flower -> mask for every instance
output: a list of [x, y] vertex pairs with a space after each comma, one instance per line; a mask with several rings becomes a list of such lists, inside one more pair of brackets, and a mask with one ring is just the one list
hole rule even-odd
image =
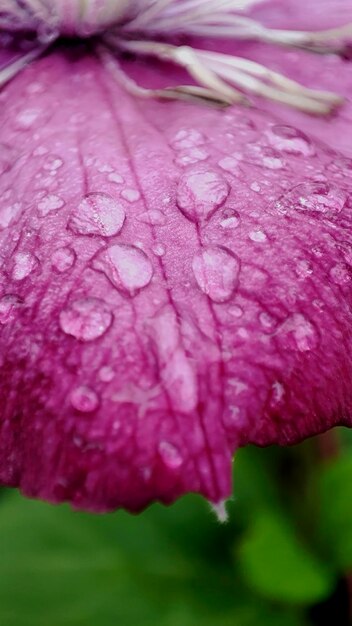
[[[347, 104], [334, 121], [304, 116], [301, 112], [278, 109], [272, 102], [253, 107], [223, 106], [243, 98], [242, 89], [322, 114], [338, 103], [352, 71], [338, 56], [315, 57], [305, 50], [278, 54], [261, 43], [232, 43], [201, 39], [194, 53], [193, 39], [179, 45], [183, 29], [188, 37], [205, 34], [206, 20], [183, 26], [171, 41], [167, 40], [170, 19], [159, 37], [149, 39], [148, 23], [153, 33], [157, 14], [129, 13], [130, 3], [105, 3], [99, 22], [91, 12], [99, 3], [83, 3], [83, 13], [46, 13], [48, 4], [31, 1], [3, 11], [0, 159], [0, 233], [1, 241], [0, 324], [1, 368], [0, 481], [19, 488], [27, 495], [95, 511], [106, 511], [121, 507], [138, 512], [155, 498], [167, 504], [188, 491], [204, 494], [223, 514], [222, 502], [231, 495], [231, 468], [233, 451], [246, 443], [286, 445], [350, 420], [351, 336], [351, 220], [352, 162], [345, 152]], [[312, 69], [320, 68], [320, 91], [296, 85], [278, 73], [261, 75], [265, 62], [310, 84]], [[329, 32], [325, 37], [297, 32], [294, 42], [297, 46], [339, 48]], [[193, 0], [149, 3], [149, 10], [174, 11], [198, 4]], [[257, 37], [274, 42], [287, 31], [264, 30]], [[61, 42], [59, 34], [79, 35], [80, 41]], [[221, 12], [215, 22], [223, 35], [227, 26]], [[233, 55], [236, 50], [256, 60], [256, 65]], [[252, 9], [271, 20], [265, 4]], [[198, 103], [205, 100], [225, 108], [214, 108]], [[214, 10], [214, 2], [202, 0], [202, 6]], [[118, 35], [121, 21], [129, 37]], [[50, 7], [66, 7], [64, 3], [50, 3]], [[189, 82], [184, 65], [195, 80]]]

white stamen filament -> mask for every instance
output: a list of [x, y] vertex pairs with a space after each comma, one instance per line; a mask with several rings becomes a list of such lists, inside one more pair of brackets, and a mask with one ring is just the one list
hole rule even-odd
[[[259, 64], [240, 57], [203, 50], [188, 46], [176, 46], [160, 42], [160, 36], [164, 39], [177, 34], [195, 37], [245, 39], [277, 44], [284, 46], [303, 48], [317, 52], [342, 52], [348, 38], [352, 38], [352, 24], [320, 32], [294, 31], [268, 28], [256, 21], [241, 14], [241, 10], [263, 0], [20, 0], [2, 0], [0, 23], [0, 29], [13, 30], [37, 29], [39, 43], [37, 48], [11, 63], [0, 72], [0, 87], [44, 51], [52, 41], [63, 34], [87, 37], [98, 35], [106, 47], [99, 46], [99, 53], [105, 64], [127, 91], [141, 97], [180, 98], [193, 99], [224, 106], [235, 103], [248, 104], [244, 92], [277, 101], [310, 113], [327, 114], [342, 102], [341, 97], [328, 92], [309, 89], [290, 79]], [[150, 56], [182, 66], [194, 80], [197, 85], [183, 85], [156, 90], [141, 88], [125, 73], [118, 61], [113, 65], [113, 57], [124, 51], [139, 55]]]

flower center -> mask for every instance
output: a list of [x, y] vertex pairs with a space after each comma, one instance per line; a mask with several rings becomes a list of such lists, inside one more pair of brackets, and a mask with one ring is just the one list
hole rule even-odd
[[[247, 94], [259, 95], [311, 113], [320, 114], [328, 113], [343, 101], [339, 96], [328, 92], [309, 89], [262, 65], [243, 58], [204, 50], [189, 46], [176, 46], [165, 42], [172, 36], [181, 34], [193, 38], [212, 38], [247, 39], [322, 52], [343, 52], [346, 41], [352, 34], [352, 25], [321, 32], [305, 32], [269, 29], [244, 14], [242, 10], [262, 0], [2, 0], [0, 15], [0, 30], [11, 31], [31, 31], [37, 33], [37, 46], [0, 71], [0, 88], [28, 63], [40, 55], [60, 36], [74, 36], [84, 38], [99, 35], [98, 51], [104, 64], [125, 89], [140, 97], [195, 100], [217, 105], [225, 106], [237, 103], [248, 103]], [[136, 84], [120, 66], [119, 57], [126, 51], [137, 56], [154, 57], [183, 67], [192, 78], [192, 83], [175, 87], [156, 90], [147, 90]]]

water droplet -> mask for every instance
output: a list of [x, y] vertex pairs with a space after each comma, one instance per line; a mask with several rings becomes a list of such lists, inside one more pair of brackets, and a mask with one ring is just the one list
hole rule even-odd
[[99, 253], [93, 261], [93, 265], [94, 269], [103, 272], [115, 287], [119, 290], [134, 295], [141, 289], [147, 286], [150, 282], [153, 275], [153, 266], [144, 251], [132, 245], [117, 244], [111, 246]]
[[59, 196], [52, 194], [46, 194], [38, 203], [38, 210], [41, 216], [44, 217], [50, 213], [50, 212], [55, 211], [63, 207], [65, 203]]
[[330, 271], [330, 276], [334, 283], [340, 285], [344, 285], [350, 282], [352, 277], [351, 270], [346, 264], [342, 263], [338, 263], [332, 267]]
[[56, 270], [61, 273], [71, 269], [76, 259], [76, 253], [71, 248], [67, 247], [61, 247], [54, 252], [51, 258], [52, 263]]
[[160, 257], [164, 255], [166, 251], [165, 246], [161, 245], [163, 244], [158, 243], [153, 246], [152, 250], [155, 255]]
[[156, 209], [152, 209], [150, 210], [145, 212], [139, 215], [137, 218], [140, 222], [153, 225], [163, 225], [167, 222], [165, 216], [160, 210]]
[[14, 258], [14, 262], [12, 270], [12, 276], [13, 280], [20, 281], [28, 277], [38, 264], [38, 261], [36, 257], [30, 253], [24, 252], [20, 252], [15, 254]]
[[231, 305], [228, 309], [229, 314], [235, 318], [241, 318], [243, 315], [243, 310], [240, 306], [236, 305]]
[[16, 295], [11, 294], [7, 294], [0, 298], [0, 323], [5, 324], [9, 322], [13, 317], [15, 313], [17, 308], [23, 304], [23, 301]]
[[105, 237], [109, 237], [117, 234], [121, 231], [125, 218], [125, 212], [122, 206], [111, 196], [105, 193], [93, 192], [86, 195], [81, 201], [73, 213], [69, 221], [68, 227], [77, 234], [86, 235], [100, 235]]
[[258, 182], [253, 182], [252, 184], [251, 182], [250, 189], [253, 191], [259, 193], [261, 191], [261, 187]]
[[206, 141], [205, 136], [199, 131], [195, 129], [180, 129], [174, 137], [171, 142], [171, 146], [178, 151], [186, 150], [195, 147], [202, 146]]
[[124, 181], [123, 177], [115, 172], [111, 172], [108, 176], [108, 180], [116, 184], [123, 184], [124, 182]]
[[177, 448], [172, 444], [167, 441], [161, 441], [158, 446], [158, 451], [165, 465], [170, 469], [178, 469], [184, 464], [184, 460], [181, 454]]
[[230, 190], [227, 182], [221, 174], [215, 170], [209, 169], [197, 169], [185, 173], [180, 178], [177, 190], [177, 205], [184, 215], [191, 221], [198, 222], [209, 218], [219, 207], [223, 205], [227, 198]]
[[0, 210], [0, 229], [4, 229], [8, 227], [17, 220], [20, 214], [22, 207], [21, 203], [16, 203], [6, 206], [2, 206]]
[[263, 231], [259, 230], [254, 230], [256, 231], [251, 231], [249, 234], [249, 238], [254, 242], [261, 243], [265, 242], [267, 240], [267, 236], [266, 235]]
[[218, 164], [221, 169], [228, 172], [233, 174], [238, 172], [238, 166], [239, 162], [238, 159], [231, 157], [225, 157], [220, 160]]
[[347, 196], [343, 190], [334, 185], [321, 182], [305, 182], [293, 188], [275, 203], [274, 207], [276, 211], [284, 215], [290, 212], [297, 211], [303, 211], [323, 214], [330, 218], [340, 213], [346, 204]]
[[14, 120], [16, 129], [26, 131], [30, 130], [37, 121], [39, 121], [42, 113], [42, 111], [38, 109], [25, 109], [18, 114]]
[[292, 126], [284, 125], [274, 125], [267, 133], [268, 139], [273, 147], [284, 152], [297, 155], [308, 156], [313, 156], [315, 153], [315, 149], [310, 140], [305, 134]]
[[55, 172], [63, 166], [63, 161], [59, 156], [51, 154], [47, 158], [43, 166], [44, 169], [51, 172]]
[[84, 385], [83, 385], [76, 388], [71, 392], [70, 397], [71, 403], [74, 409], [84, 413], [88, 413], [92, 412], [96, 410], [99, 404], [99, 400], [97, 395], [95, 391]]
[[109, 366], [105, 366], [101, 367], [99, 371], [99, 377], [102, 382], [106, 382], [106, 383], [110, 382], [114, 379], [115, 375], [115, 371]]
[[285, 168], [285, 161], [281, 158], [279, 153], [278, 153], [270, 147], [255, 143], [247, 144], [245, 151], [244, 160], [254, 165], [260, 166], [272, 170], [279, 170]]
[[211, 503], [211, 508], [215, 514], [217, 519], [219, 523], [224, 523], [228, 521], [228, 514], [226, 508], [227, 501], [226, 500], [222, 500], [216, 503]]
[[295, 270], [297, 275], [302, 278], [305, 278], [313, 273], [313, 269], [311, 265], [310, 262], [304, 259], [299, 259], [297, 262]]
[[140, 193], [138, 190], [130, 188], [125, 188], [121, 193], [121, 197], [130, 203], [132, 203], [138, 201], [141, 197]]
[[240, 217], [239, 213], [235, 210], [231, 209], [225, 209], [222, 214], [222, 218], [220, 222], [220, 226], [225, 229], [234, 229], [238, 227], [240, 223]]
[[264, 331], [270, 334], [272, 333], [277, 326], [277, 320], [268, 313], [264, 311], [262, 311], [259, 315], [259, 319], [261, 326], [262, 326]]
[[113, 319], [113, 315], [104, 302], [96, 298], [89, 298], [75, 300], [60, 313], [60, 327], [65, 333], [83, 341], [92, 341], [104, 335], [111, 325]]
[[209, 153], [205, 149], [201, 148], [193, 148], [181, 153], [175, 160], [175, 164], [182, 167], [186, 167], [190, 166], [202, 161], [206, 161], [209, 157]]
[[319, 337], [316, 329], [312, 322], [306, 318], [303, 314], [296, 313], [289, 316], [281, 326], [277, 333], [285, 338], [286, 347], [297, 349], [302, 352], [306, 352], [317, 348], [319, 341]]
[[215, 302], [223, 302], [229, 299], [237, 287], [240, 264], [236, 256], [230, 251], [221, 247], [209, 247], [204, 248], [195, 255], [192, 263], [192, 267], [196, 281], [201, 290]]

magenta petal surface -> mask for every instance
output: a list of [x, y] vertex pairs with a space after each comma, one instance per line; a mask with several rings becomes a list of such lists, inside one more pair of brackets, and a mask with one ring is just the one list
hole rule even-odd
[[135, 101], [120, 89], [94, 58], [76, 52], [74, 61], [57, 52], [31, 66], [1, 93], [0, 255], [0, 397], [2, 408], [0, 428], [0, 481], [18, 487], [27, 495], [56, 502], [66, 500], [81, 508], [100, 512], [122, 507], [136, 512], [156, 498], [166, 503], [189, 491], [201, 493], [215, 504], [231, 494], [231, 454], [247, 442], [289, 444], [337, 424], [349, 422], [352, 409], [351, 264], [352, 167], [350, 161], [265, 113], [234, 108], [224, 112], [182, 104]]

